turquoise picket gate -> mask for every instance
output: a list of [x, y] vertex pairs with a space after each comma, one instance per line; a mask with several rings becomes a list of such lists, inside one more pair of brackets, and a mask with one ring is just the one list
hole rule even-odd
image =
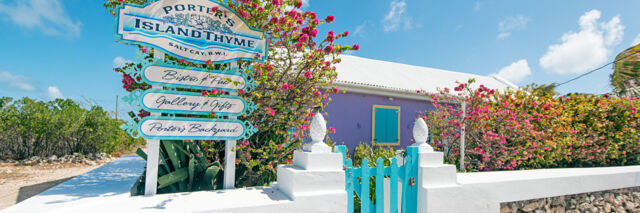
[[[405, 212], [412, 213], [417, 211], [417, 191], [418, 151], [418, 147], [407, 147], [405, 154], [403, 166], [398, 166], [398, 161], [395, 157], [391, 159], [391, 166], [384, 166], [382, 157], [377, 159], [376, 167], [369, 167], [369, 159], [362, 159], [362, 166], [359, 168], [354, 168], [351, 159], [346, 158], [346, 146], [335, 146], [334, 152], [343, 154], [343, 164], [345, 169], [346, 187], [348, 203], [348, 213], [354, 213], [354, 193], [361, 200], [360, 209], [362, 213], [367, 213], [371, 212], [380, 213], [388, 212], [392, 213]], [[375, 205], [370, 198], [370, 177], [375, 177]], [[389, 193], [385, 193], [385, 178], [389, 178]], [[399, 182], [401, 183], [402, 188], [402, 196], [398, 198]], [[388, 196], [389, 202], [389, 206], [385, 208], [385, 196]], [[399, 207], [398, 199], [401, 199]]]

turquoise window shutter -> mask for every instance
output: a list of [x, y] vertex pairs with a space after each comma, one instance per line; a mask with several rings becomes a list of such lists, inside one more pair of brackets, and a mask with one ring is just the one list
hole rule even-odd
[[395, 144], [399, 143], [399, 119], [400, 111], [399, 107], [379, 106], [374, 106], [374, 113], [373, 142], [379, 144], [388, 144], [390, 143]]

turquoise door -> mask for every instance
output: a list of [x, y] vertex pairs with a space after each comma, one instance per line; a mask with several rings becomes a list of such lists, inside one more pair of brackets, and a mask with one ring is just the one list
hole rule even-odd
[[400, 133], [399, 125], [400, 119], [400, 107], [394, 106], [389, 106], [373, 105], [373, 110], [372, 143], [375, 145], [399, 145], [400, 137]]

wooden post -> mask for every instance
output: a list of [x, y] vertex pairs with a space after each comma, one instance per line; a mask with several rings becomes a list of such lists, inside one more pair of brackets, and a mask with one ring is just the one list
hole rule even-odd
[[[235, 171], [236, 153], [235, 148], [237, 143], [236, 140], [225, 140], [225, 165], [224, 169], [223, 188], [226, 189], [235, 189]], [[230, 62], [230, 68], [238, 68], [237, 62]], [[236, 96], [238, 92], [230, 92], [230, 95]], [[229, 119], [236, 119], [236, 116], [229, 116]]]
[[[147, 160], [145, 186], [145, 196], [152, 196], [156, 194], [157, 188], [157, 178], [159, 158], [159, 150], [160, 140], [147, 140], [147, 156], [148, 154]], [[159, 59], [164, 60], [164, 53], [158, 50], [159, 49], [154, 49], [154, 54], [155, 58]], [[164, 89], [160, 86], [152, 86], [152, 89]], [[157, 116], [161, 115], [161, 113], [151, 113], [152, 116]]]
[[460, 147], [460, 171], [464, 172], [465, 170], [464, 157], [465, 159], [465, 147], [466, 127], [465, 123], [466, 113], [466, 102], [463, 101], [462, 104], [462, 123], [461, 128]]

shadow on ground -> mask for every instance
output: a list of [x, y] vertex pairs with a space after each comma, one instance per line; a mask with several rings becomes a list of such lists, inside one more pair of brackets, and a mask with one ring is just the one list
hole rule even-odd
[[75, 177], [67, 177], [69, 178], [65, 178], [51, 181], [32, 185], [26, 186], [20, 188], [19, 191], [17, 198], [16, 203], [18, 203], [31, 197], [41, 193], [46, 190], [66, 181], [71, 179]]

